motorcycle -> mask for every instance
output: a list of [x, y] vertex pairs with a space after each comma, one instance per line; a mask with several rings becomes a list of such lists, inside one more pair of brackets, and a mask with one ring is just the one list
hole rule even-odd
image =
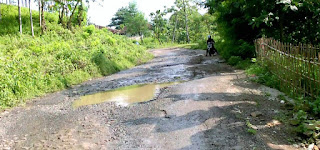
[[209, 53], [210, 58], [212, 54], [213, 56], [216, 52], [218, 54], [217, 50], [214, 48], [214, 42], [208, 42], [207, 45], [206, 57]]

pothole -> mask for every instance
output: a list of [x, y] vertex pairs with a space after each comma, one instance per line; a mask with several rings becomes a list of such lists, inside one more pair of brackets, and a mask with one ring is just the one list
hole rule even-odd
[[148, 101], [152, 100], [156, 95], [156, 94], [160, 92], [160, 89], [166, 87], [180, 83], [181, 82], [172, 82], [168, 83], [164, 83], [156, 84], [158, 83], [150, 84], [144, 84], [128, 86], [115, 89], [104, 92], [94, 94], [90, 95], [87, 95], [80, 97], [80, 99], [73, 102], [73, 108], [77, 108], [81, 106], [83, 106], [97, 104], [105, 102], [115, 102], [120, 105], [125, 106], [136, 103]]

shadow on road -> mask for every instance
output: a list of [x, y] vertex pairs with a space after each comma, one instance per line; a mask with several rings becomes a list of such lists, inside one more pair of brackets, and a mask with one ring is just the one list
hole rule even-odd
[[[293, 136], [286, 128], [283, 124], [267, 125], [274, 121], [274, 116], [281, 112], [276, 112], [279, 108], [278, 102], [269, 100], [264, 96], [255, 94], [233, 93], [201, 93], [199, 94], [192, 94], [170, 95], [163, 98], [169, 98], [174, 103], [181, 101], [185, 101], [186, 104], [189, 101], [202, 102], [206, 101], [214, 103], [214, 107], [211, 107], [206, 110], [195, 110], [183, 115], [169, 114], [173, 111], [166, 112], [166, 115], [161, 117], [150, 117], [128, 120], [126, 123], [131, 126], [147, 125], [146, 124], [154, 126], [153, 132], [158, 133], [171, 133], [188, 129], [203, 127], [200, 131], [190, 137], [191, 144], [188, 146], [181, 149], [256, 149], [288, 149], [287, 145], [292, 145], [287, 141]], [[253, 88], [257, 86], [250, 84], [244, 85], [239, 83], [235, 85], [245, 88]], [[258, 117], [253, 117], [249, 114], [255, 111], [259, 111], [263, 114]], [[257, 131], [256, 134], [247, 131], [252, 128], [253, 128]], [[232, 81], [237, 83], [237, 80]]]

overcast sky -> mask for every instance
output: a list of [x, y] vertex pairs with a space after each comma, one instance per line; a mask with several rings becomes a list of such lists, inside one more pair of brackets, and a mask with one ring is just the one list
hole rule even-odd
[[[156, 11], [157, 10], [163, 10], [164, 6], [170, 7], [174, 5], [174, 0], [104, 0], [101, 4], [95, 3], [90, 3], [90, 6], [88, 11], [88, 15], [90, 19], [90, 22], [98, 25], [105, 26], [110, 24], [112, 18], [119, 8], [123, 7], [128, 6], [129, 2], [131, 2], [135, 1], [137, 4], [138, 10], [143, 12], [148, 19], [150, 20], [149, 14]], [[201, 9], [199, 13], [203, 14], [207, 11], [205, 9]]]
[[[109, 25], [111, 21], [111, 19], [117, 11], [119, 9], [122, 7], [128, 6], [130, 1], [131, 2], [136, 2], [139, 11], [142, 11], [145, 15], [145, 16], [150, 22], [150, 18], [149, 13], [154, 12], [157, 10], [163, 10], [165, 5], [168, 8], [174, 5], [174, 0], [102, 0], [95, 0], [97, 1], [101, 1], [94, 3], [90, 2], [90, 6], [88, 12], [88, 16], [90, 20], [90, 22], [98, 25], [105, 26]], [[36, 3], [32, 0], [31, 3], [32, 9], [37, 10], [38, 10], [38, 8], [37, 3]], [[207, 10], [202, 8], [198, 11], [202, 14], [203, 14], [207, 12]], [[16, 5], [17, 1], [18, 0], [13, 0]], [[0, 0], [1, 2], [5, 2], [5, 0]]]

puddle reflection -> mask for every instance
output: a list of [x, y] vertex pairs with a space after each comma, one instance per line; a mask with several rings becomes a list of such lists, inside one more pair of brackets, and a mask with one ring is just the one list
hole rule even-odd
[[126, 106], [135, 103], [147, 101], [152, 100], [157, 92], [159, 92], [160, 89], [171, 85], [177, 84], [180, 82], [171, 82], [173, 83], [152, 84], [134, 85], [120, 88], [100, 93], [95, 93], [97, 94], [83, 96], [78, 100], [74, 101], [73, 106], [75, 108], [79, 108], [77, 107], [88, 105], [97, 104], [105, 102], [116, 102], [120, 105]]

